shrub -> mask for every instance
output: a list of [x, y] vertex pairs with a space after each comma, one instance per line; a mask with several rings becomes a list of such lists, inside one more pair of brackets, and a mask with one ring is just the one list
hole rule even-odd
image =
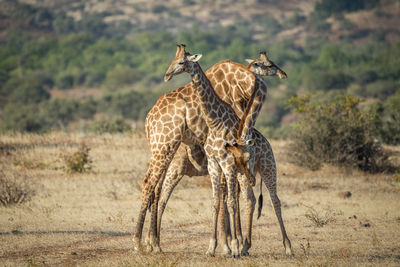
[[61, 73], [57, 78], [56, 82], [56, 86], [60, 89], [69, 89], [73, 87], [74, 85], [74, 76], [70, 73]]
[[381, 141], [387, 144], [394, 145], [400, 145], [400, 108], [400, 93], [397, 94], [389, 98], [383, 103], [374, 103], [367, 109], [371, 112], [376, 115], [373, 122], [373, 130], [379, 139]]
[[289, 29], [292, 28], [299, 26], [304, 23], [306, 22], [306, 17], [296, 12], [293, 16], [289, 18], [284, 22], [284, 26]]
[[351, 1], [343, 0], [321, 0], [323, 1], [318, 1], [315, 5], [314, 13], [318, 13], [320, 17], [325, 18], [332, 14], [335, 14], [345, 12], [351, 12], [366, 8], [370, 8], [375, 7], [378, 3], [379, 5], [379, 0], [355, 0]]
[[323, 215], [322, 212], [318, 212], [318, 211], [311, 207], [310, 206], [308, 210], [305, 214], [305, 217], [309, 220], [317, 227], [322, 227], [332, 222], [334, 222], [336, 221], [335, 216], [338, 214], [333, 211], [334, 210], [328, 209], [327, 209]]
[[27, 201], [31, 199], [35, 192], [31, 185], [28, 184], [25, 180], [18, 176], [10, 175], [5, 174], [4, 172], [0, 172], [0, 204], [7, 207], [8, 206], [19, 204]]
[[156, 5], [152, 8], [152, 12], [156, 14], [161, 13], [168, 10], [164, 5]]
[[130, 125], [124, 121], [125, 120], [121, 117], [116, 117], [109, 119], [103, 118], [99, 120], [92, 122], [89, 126], [88, 130], [89, 132], [93, 132], [98, 134], [111, 133], [121, 133], [130, 131], [131, 129]]
[[334, 71], [330, 72], [322, 71], [315, 70], [314, 72], [307, 75], [304, 79], [304, 85], [308, 90], [315, 91], [321, 90], [326, 91], [334, 89], [343, 89], [347, 87], [352, 81], [352, 77], [340, 71]]
[[125, 118], [136, 120], [144, 120], [145, 115], [148, 111], [154, 104], [157, 98], [155, 94], [150, 92], [142, 93], [134, 91], [119, 91], [112, 93], [104, 94], [101, 98], [98, 103], [98, 107], [97, 111], [100, 112], [105, 113], [116, 116], [122, 116]]
[[116, 89], [123, 86], [132, 84], [140, 80], [142, 76], [137, 70], [133, 69], [128, 66], [121, 65], [117, 65], [116, 67], [108, 72], [106, 76], [106, 80], [105, 82], [107, 87], [111, 89]]
[[0, 117], [2, 119], [2, 123], [0, 125], [0, 130], [5, 131], [31, 132], [39, 132], [43, 131], [43, 127], [45, 122], [38, 114], [39, 110], [38, 105], [34, 104], [22, 105], [10, 103], [4, 107]]
[[303, 97], [294, 97], [288, 100], [288, 104], [302, 115], [292, 134], [292, 142], [290, 146], [290, 152], [289, 156], [292, 162], [305, 166], [311, 169], [318, 169], [323, 163], [327, 163], [360, 168], [361, 170], [373, 172], [381, 171], [387, 166], [387, 158], [381, 145], [375, 141], [376, 139], [372, 128], [373, 117], [373, 113], [362, 113], [359, 109], [358, 104], [362, 101], [356, 97], [344, 96], [331, 103], [315, 104], [310, 101], [310, 96]]
[[62, 159], [64, 160], [65, 166], [65, 170], [69, 173], [82, 173], [90, 171], [92, 169], [91, 165], [92, 161], [89, 157], [89, 153], [90, 149], [86, 144], [82, 143], [78, 150], [72, 154], [66, 154], [62, 155]]
[[15, 77], [10, 78], [4, 85], [1, 90], [3, 95], [7, 95], [9, 102], [16, 103], [21, 103], [25, 104], [34, 102], [38, 103], [51, 97], [47, 89], [53, 85], [52, 80], [47, 73], [36, 72], [24, 76], [23, 78]]
[[366, 86], [363, 93], [365, 97], [371, 97], [383, 99], [387, 98], [387, 97], [395, 94], [399, 87], [399, 83], [397, 82], [392, 81], [388, 80], [379, 80], [374, 82], [367, 85]]
[[39, 104], [40, 109], [38, 115], [45, 123], [41, 126], [44, 128], [58, 128], [63, 129], [67, 126], [69, 122], [77, 118], [80, 106], [78, 101], [71, 99], [51, 99], [48, 101], [44, 101]]

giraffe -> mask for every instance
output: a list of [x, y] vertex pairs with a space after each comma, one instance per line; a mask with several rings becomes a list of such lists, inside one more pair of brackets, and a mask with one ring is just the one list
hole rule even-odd
[[[179, 101], [171, 107], [164, 107], [156, 113], [155, 122], [145, 129], [149, 141], [152, 154], [149, 168], [142, 183], [142, 200], [133, 240], [135, 249], [139, 249], [143, 226], [147, 207], [150, 202], [150, 197], [155, 194], [156, 186], [161, 189], [166, 170], [181, 142], [190, 143], [202, 143], [208, 156], [208, 171], [213, 179], [214, 215], [214, 230], [207, 255], [214, 255], [216, 244], [216, 223], [219, 200], [219, 176], [223, 172], [228, 182], [228, 210], [231, 217], [231, 228], [235, 229], [233, 221], [235, 211], [233, 194], [236, 178], [235, 160], [232, 150], [240, 149], [242, 154], [246, 148], [251, 150], [251, 146], [239, 146], [236, 142], [237, 127], [240, 121], [231, 107], [217, 97], [209, 82], [197, 62], [201, 55], [191, 55], [185, 52], [184, 46], [178, 46], [176, 56], [165, 76], [164, 80], [168, 81], [172, 77], [185, 71], [191, 73], [193, 88], [199, 90], [191, 95], [192, 99], [191, 103], [186, 103], [183, 99], [175, 98]], [[200, 123], [200, 129], [197, 124], [191, 129], [189, 124], [183, 127], [186, 122], [187, 113], [194, 112], [198, 115], [199, 107], [205, 122]], [[238, 242], [234, 234], [231, 243], [234, 257], [239, 257]], [[150, 244], [156, 248], [160, 246], [156, 240], [150, 240]], [[242, 183], [248, 183], [248, 179], [243, 179]], [[165, 130], [167, 135], [159, 134]], [[215, 131], [207, 132], [211, 128]], [[251, 170], [252, 166], [245, 166]], [[158, 200], [152, 203], [157, 205]], [[245, 143], [250, 144], [248, 139]], [[155, 229], [151, 224], [150, 228]]]
[[[201, 57], [201, 55], [192, 55], [185, 51], [185, 44], [177, 47], [177, 53], [165, 75], [164, 80], [168, 81], [174, 76], [186, 72], [191, 75], [195, 92], [198, 96], [199, 103], [202, 114], [205, 119], [208, 129], [208, 133], [204, 145], [204, 149], [208, 162], [207, 168], [211, 178], [213, 195], [213, 231], [208, 250], [207, 255], [214, 255], [217, 242], [217, 224], [220, 199], [220, 178], [223, 174], [227, 185], [227, 206], [230, 219], [230, 226], [232, 230], [231, 247], [233, 257], [240, 257], [239, 246], [236, 234], [236, 226], [235, 221], [237, 210], [235, 198], [235, 189], [237, 180], [242, 187], [248, 186], [248, 180], [244, 177], [240, 175], [236, 176], [237, 169], [235, 167], [238, 162], [238, 158], [245, 157], [242, 151], [238, 149], [232, 150], [232, 144], [236, 143], [241, 133], [242, 123], [235, 113], [231, 106], [222, 101], [215, 92], [208, 79], [197, 62]], [[247, 195], [246, 203], [251, 202], [251, 197]], [[245, 145], [252, 145], [248, 140]], [[245, 146], [243, 149], [249, 148]]]
[[[257, 72], [261, 76], [272, 75], [276, 75], [283, 79], [287, 77], [284, 71], [274, 64], [268, 64], [268, 67], [263, 66], [262, 60], [249, 65], [249, 69], [242, 65], [228, 60], [215, 64], [205, 73], [215, 87], [217, 93], [223, 100], [231, 105], [238, 116], [243, 116], [246, 105], [251, 97], [252, 92], [257, 92], [258, 100], [251, 103], [251, 114], [259, 114], [253, 110], [259, 110], [258, 105], [262, 104], [264, 98], [267, 90], [266, 86], [260, 77], [253, 74], [253, 72]], [[186, 132], [188, 138], [180, 145], [183, 146], [191, 145], [191, 147], [179, 149], [176, 157], [171, 164], [175, 166], [168, 169], [167, 176], [174, 176], [186, 172], [182, 169], [176, 168], [176, 166], [182, 166], [182, 162], [188, 162], [192, 153], [204, 156], [199, 150], [199, 146], [192, 146], [196, 142], [200, 143], [206, 132], [207, 128], [203, 119], [200, 115], [201, 114], [196, 97], [194, 93], [193, 85], [190, 83], [185, 86], [160, 97], [158, 101], [149, 112], [145, 122], [147, 138], [152, 148], [152, 141], [149, 136], [156, 134], [163, 135], [161, 130], [153, 126], [160, 122], [160, 111], [167, 111], [171, 116], [176, 118], [176, 113], [179, 117], [184, 119], [183, 123], [176, 127], [185, 127], [191, 130]], [[161, 224], [161, 216], [158, 216], [157, 222], [157, 206], [158, 201], [154, 201], [151, 208], [151, 225], [148, 235], [147, 242], [150, 250], [160, 251], [159, 242], [159, 236]], [[186, 103], [186, 113], [171, 107], [182, 102]], [[193, 168], [200, 169], [199, 164], [192, 160]], [[247, 224], [247, 236], [250, 235], [251, 226]], [[225, 244], [224, 252], [229, 253], [229, 248]], [[160, 191], [156, 189], [156, 200], [159, 195]], [[273, 72], [269, 69], [274, 67], [277, 71]], [[157, 127], [162, 126], [162, 122]]]
[[[172, 191], [185, 174], [190, 177], [195, 176], [202, 176], [207, 174], [207, 162], [201, 150], [201, 146], [197, 146], [191, 149], [182, 144], [169, 168], [163, 185], [159, 203], [159, 208], [157, 217], [159, 221], [158, 226], [160, 226], [163, 213]], [[287, 255], [292, 255], [291, 244], [285, 229], [281, 214], [280, 202], [276, 192], [276, 166], [271, 146], [265, 137], [254, 128], [252, 132], [254, 137], [256, 150], [254, 156], [256, 160], [255, 171], [260, 174], [262, 180], [269, 190], [270, 196], [280, 227], [282, 233], [284, 249]], [[261, 76], [278, 76], [282, 79], [287, 77], [286, 73], [280, 69], [275, 67], [275, 63], [266, 61], [267, 57], [265, 52], [260, 52], [260, 59], [250, 60], [249, 68]], [[247, 224], [248, 228], [242, 249], [241, 255], [248, 255], [248, 250], [251, 246], [251, 220], [254, 208], [250, 206], [246, 207], [247, 213]], [[224, 205], [220, 204], [219, 224], [220, 240], [222, 240], [223, 253], [228, 254], [230, 251], [227, 245], [224, 217]], [[246, 192], [252, 196], [253, 206], [255, 201], [254, 194]], [[215, 92], [219, 95], [223, 94], [220, 90]], [[240, 223], [237, 228], [240, 230]], [[260, 188], [263, 183], [260, 182]], [[221, 187], [225, 186], [221, 183]], [[248, 191], [248, 188], [243, 189]]]
[[260, 76], [273, 76], [277, 75], [280, 79], [285, 79], [287, 78], [287, 74], [282, 70], [273, 62], [269, 59], [265, 51], [261, 51], [263, 52], [260, 52], [260, 58], [254, 60], [250, 59], [245, 60], [249, 63], [248, 68], [254, 73]]

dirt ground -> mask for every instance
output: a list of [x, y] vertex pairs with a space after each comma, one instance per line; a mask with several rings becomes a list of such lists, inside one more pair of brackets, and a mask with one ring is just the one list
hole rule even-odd
[[[264, 188], [264, 206], [262, 218], [254, 221], [253, 246], [250, 250], [250, 256], [234, 259], [217, 254], [213, 259], [205, 256], [211, 231], [211, 190], [207, 177], [184, 178], [177, 187], [168, 204], [164, 217], [161, 238], [162, 254], [136, 254], [132, 249], [132, 234], [140, 203], [140, 184], [149, 161], [149, 150], [142, 134], [125, 135], [83, 136], [54, 133], [45, 135], [15, 135], [0, 136], [0, 173], [3, 178], [23, 182], [34, 194], [29, 201], [8, 207], [0, 206], [0, 265], [9, 266], [25, 265], [36, 266], [46, 265], [87, 266], [266, 266], [400, 266], [400, 174], [383, 174], [373, 175], [354, 170], [325, 166], [321, 170], [313, 172], [288, 163], [284, 154], [285, 141], [271, 141], [276, 158], [278, 169], [278, 193], [281, 200], [285, 225], [295, 253], [292, 257], [285, 256], [278, 224], [268, 199], [267, 190]], [[69, 174], [62, 159], [78, 150], [82, 141], [90, 148], [91, 170], [86, 173]], [[257, 197], [259, 190], [257, 185], [254, 189]], [[399, 154], [400, 148], [395, 146], [395, 151]]]

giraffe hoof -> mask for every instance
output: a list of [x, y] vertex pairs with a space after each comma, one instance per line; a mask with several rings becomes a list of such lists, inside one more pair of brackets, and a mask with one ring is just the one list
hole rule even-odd
[[207, 257], [215, 257], [215, 254], [211, 252], [207, 251], [206, 254]]
[[240, 255], [243, 256], [249, 256], [249, 252], [247, 251], [242, 251]]
[[134, 238], [132, 239], [133, 243], [133, 250], [136, 252], [140, 252], [141, 250], [140, 240], [136, 238]]
[[149, 243], [146, 247], [146, 251], [147, 253], [151, 253], [153, 250], [153, 248]]
[[156, 254], [158, 254], [162, 252], [162, 249], [158, 246], [153, 246], [152, 249], [153, 249], [152, 252]]
[[287, 257], [291, 257], [295, 255], [294, 254], [291, 249], [287, 249], [285, 252], [285, 253]]

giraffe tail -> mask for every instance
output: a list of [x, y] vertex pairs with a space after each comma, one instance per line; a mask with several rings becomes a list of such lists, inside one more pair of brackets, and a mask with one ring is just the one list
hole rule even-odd
[[263, 205], [263, 201], [262, 188], [262, 179], [260, 179], [260, 194], [258, 200], [258, 210], [257, 219], [259, 219], [260, 218]]

